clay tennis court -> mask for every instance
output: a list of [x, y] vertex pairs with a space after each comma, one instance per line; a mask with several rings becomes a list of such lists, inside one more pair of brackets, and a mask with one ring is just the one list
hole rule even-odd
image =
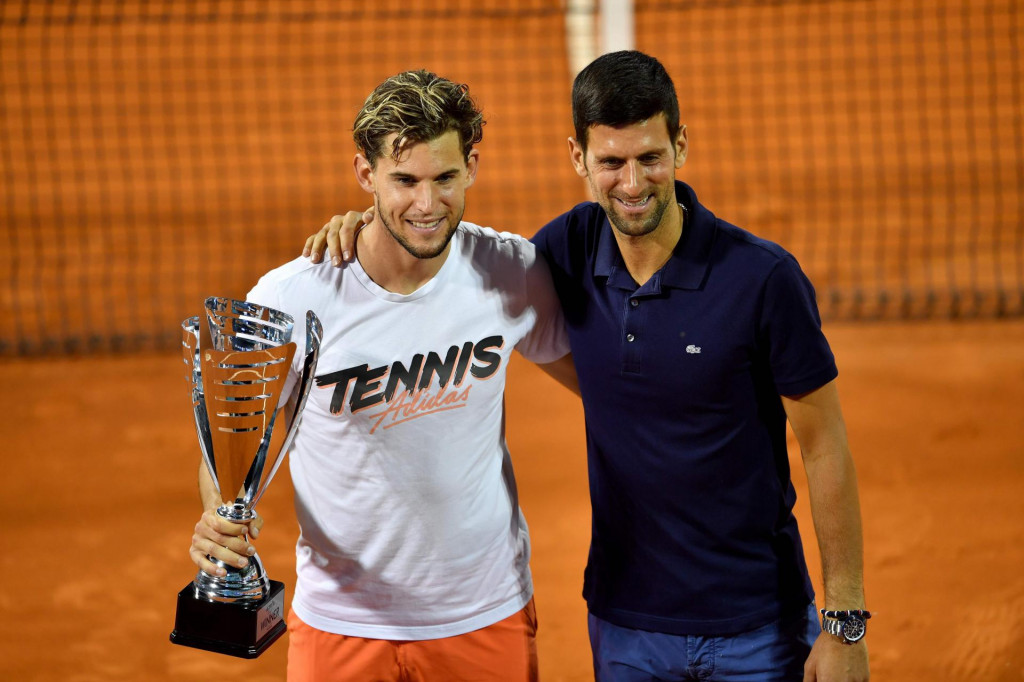
[[[303, 237], [338, 211], [365, 204], [351, 177], [351, 120], [363, 97], [381, 79], [401, 69], [425, 67], [469, 84], [488, 117], [479, 179], [468, 197], [467, 219], [530, 235], [546, 220], [586, 197], [566, 158], [574, 26], [596, 10], [584, 1], [572, 15], [556, 0], [374, 3], [368, 8], [307, 0], [288, 3], [0, 2], [0, 320], [0, 402], [6, 451], [0, 485], [0, 681], [282, 680], [287, 644], [283, 639], [256, 661], [242, 661], [169, 644], [176, 595], [195, 572], [186, 550], [200, 510], [194, 482], [199, 455], [179, 352], [179, 323], [209, 295], [241, 296], [263, 271], [296, 255]], [[872, 680], [998, 682], [1024, 679], [1024, 145], [1021, 8], [1014, 0], [636, 1], [636, 46], [662, 59], [676, 80], [691, 153], [680, 175], [717, 214], [791, 249], [815, 283], [840, 371], [839, 388], [861, 483]], [[508, 436], [532, 538], [542, 680], [592, 680], [581, 587], [590, 529], [582, 414], [576, 399], [519, 358], [509, 370]], [[268, 523], [257, 545], [271, 577], [294, 589], [295, 521], [286, 466], [258, 507]], [[817, 553], [796, 443], [791, 443], [798, 516], [816, 589], [821, 592]]]
[[[198, 448], [178, 355], [165, 354], [123, 358], [34, 360], [5, 364], [2, 404], [7, 449], [0, 493], [4, 521], [0, 605], [0, 679], [21, 682], [57, 680], [84, 682], [244, 679], [258, 682], [284, 679], [286, 642], [282, 639], [258, 660], [245, 661], [169, 644], [176, 595], [194, 573], [186, 551], [199, 510], [194, 491]], [[867, 604], [876, 612], [868, 637], [874, 679], [890, 681], [1010, 681], [1024, 678], [1024, 576], [1024, 478], [1021, 407], [1024, 402], [1024, 322], [839, 325], [827, 327], [840, 363], [840, 390], [859, 475], [865, 526]], [[522, 360], [510, 367], [509, 434], [523, 505], [532, 532], [542, 680], [591, 680], [581, 584], [590, 527], [580, 409], [574, 398]], [[283, 470], [259, 505], [268, 523], [257, 545], [271, 576], [293, 589], [295, 525], [288, 474]], [[798, 478], [798, 515], [818, 591], [820, 582], [806, 495]]]

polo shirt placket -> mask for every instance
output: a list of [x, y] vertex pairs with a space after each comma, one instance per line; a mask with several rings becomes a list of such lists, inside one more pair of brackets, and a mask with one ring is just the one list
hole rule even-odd
[[621, 318], [622, 322], [620, 338], [621, 342], [621, 369], [622, 373], [643, 374], [642, 362], [644, 349], [647, 338], [646, 331], [652, 323], [650, 319], [652, 308], [649, 299], [661, 295], [660, 276], [656, 274], [640, 288], [625, 269], [616, 268], [609, 280], [609, 287], [614, 289], [617, 295], [621, 296], [620, 308], [622, 312]]

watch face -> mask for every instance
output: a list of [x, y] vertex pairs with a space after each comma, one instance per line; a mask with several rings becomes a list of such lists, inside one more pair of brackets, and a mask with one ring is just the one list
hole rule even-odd
[[851, 616], [844, 621], [842, 625], [842, 636], [847, 640], [854, 643], [864, 637], [866, 630], [866, 626], [864, 621], [857, 617]]

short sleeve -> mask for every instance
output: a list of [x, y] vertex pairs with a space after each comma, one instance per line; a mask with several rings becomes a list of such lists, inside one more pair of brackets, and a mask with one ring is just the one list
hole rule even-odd
[[821, 321], [812, 284], [791, 255], [785, 254], [769, 274], [765, 284], [758, 330], [761, 342], [766, 350], [776, 388], [780, 395], [789, 396], [802, 394], [819, 388], [836, 377], [838, 373], [833, 354], [821, 328]]
[[255, 286], [250, 290], [246, 296], [248, 302], [273, 308], [282, 311], [279, 289], [271, 273], [267, 273], [259, 279]]
[[285, 381], [285, 385], [278, 403], [278, 408], [284, 407], [289, 400], [297, 385], [300, 378], [305, 348], [305, 313], [300, 317], [283, 305], [279, 284], [271, 272], [262, 276], [246, 296], [246, 301], [255, 304], [272, 308], [291, 315], [294, 319], [294, 326], [291, 340], [296, 343], [296, 351], [290, 368]]
[[553, 284], [550, 271], [545, 258], [540, 257], [534, 244], [525, 240], [519, 240], [519, 249], [524, 268], [525, 289], [527, 301], [535, 316], [534, 324], [529, 332], [516, 344], [516, 349], [525, 357], [534, 362], [543, 364], [553, 362], [569, 353], [569, 341], [561, 306]]

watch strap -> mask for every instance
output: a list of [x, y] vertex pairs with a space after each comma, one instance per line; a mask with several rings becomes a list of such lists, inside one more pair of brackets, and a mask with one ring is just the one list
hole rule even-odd
[[822, 629], [829, 634], [845, 640], [843, 633], [843, 621], [827, 618], [822, 621]]
[[871, 612], [863, 609], [843, 610], [832, 610], [820, 609], [821, 615], [825, 618], [844, 620], [851, 615], [856, 615], [861, 617], [866, 620], [871, 618], [872, 616]]
[[853, 644], [863, 638], [866, 633], [866, 620], [871, 617], [871, 613], [865, 610], [852, 610], [838, 611], [821, 609], [822, 619], [821, 625], [825, 632], [838, 638], [845, 644]]

